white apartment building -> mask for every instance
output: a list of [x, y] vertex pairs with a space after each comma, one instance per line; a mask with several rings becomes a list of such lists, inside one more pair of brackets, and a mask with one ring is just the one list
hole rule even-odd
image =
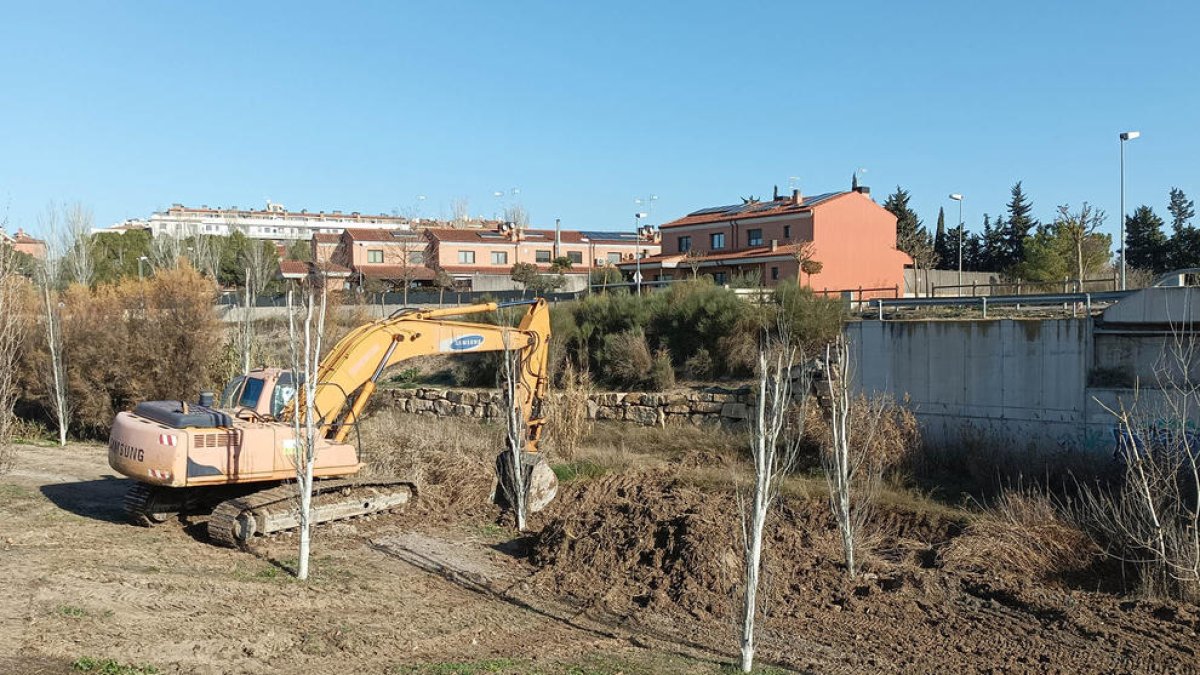
[[305, 210], [297, 212], [289, 211], [281, 204], [268, 201], [264, 209], [212, 208], [205, 206], [193, 208], [175, 204], [165, 211], [156, 212], [144, 220], [129, 220], [103, 231], [121, 231], [129, 229], [149, 229], [153, 236], [167, 235], [182, 237], [197, 235], [229, 235], [237, 231], [251, 238], [281, 241], [311, 240], [315, 233], [339, 234], [347, 228], [384, 228], [394, 230], [412, 230], [413, 224], [407, 217], [390, 215], [365, 215], [358, 212], [345, 213], [340, 211], [310, 213]]

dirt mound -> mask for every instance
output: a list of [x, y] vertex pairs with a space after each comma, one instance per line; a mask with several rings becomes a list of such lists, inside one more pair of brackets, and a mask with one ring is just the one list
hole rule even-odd
[[[827, 505], [822, 499], [782, 499], [769, 532], [762, 585], [761, 655], [767, 660], [801, 670], [829, 671], [828, 645], [853, 644], [856, 648], [832, 659], [848, 671], [927, 672], [949, 668], [970, 671], [993, 669], [1023, 672], [1139, 671], [1162, 672], [1194, 669], [1200, 625], [1196, 607], [1137, 602], [1051, 580], [1037, 571], [1018, 569], [1024, 560], [1052, 566], [1070, 554], [1065, 548], [1014, 549], [1013, 530], [996, 531], [994, 522], [968, 529], [963, 522], [931, 512], [879, 505], [868, 524], [871, 549], [857, 578], [849, 580], [840, 564], [841, 552]], [[673, 478], [664, 471], [619, 474], [565, 488], [533, 547], [534, 580], [543, 590], [573, 599], [589, 610], [618, 615], [624, 623], [729, 650], [740, 603], [741, 540], [735, 495]], [[1064, 532], [1047, 530], [1038, 539], [1069, 543]], [[1012, 553], [1030, 550], [1043, 557], [1021, 558]]]
[[[740, 602], [738, 584], [742, 575], [742, 535], [738, 526], [736, 497], [726, 492], [703, 491], [684, 482], [653, 473], [612, 475], [566, 492], [543, 529], [534, 548], [531, 560], [540, 567], [539, 580], [554, 590], [621, 615], [645, 609], [683, 611], [699, 619], [734, 617]], [[798, 611], [789, 598], [815, 594], [844, 599], [857, 590], [840, 569], [841, 552], [826, 502], [816, 499], [784, 499], [774, 513], [765, 550], [766, 578], [762, 589], [766, 602], [783, 616]], [[950, 525], [930, 516], [884, 512], [872, 520], [890, 527], [891, 535], [874, 538], [881, 551], [892, 558], [930, 560], [930, 541], [944, 537]], [[872, 560], [867, 563], [868, 578], [894, 591], [914, 585], [899, 578], [891, 566]]]

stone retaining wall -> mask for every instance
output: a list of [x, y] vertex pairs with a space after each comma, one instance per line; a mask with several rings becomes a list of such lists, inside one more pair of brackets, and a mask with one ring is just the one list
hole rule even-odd
[[[598, 392], [591, 395], [588, 402], [588, 419], [622, 421], [648, 426], [690, 423], [694, 425], [742, 423], [749, 415], [755, 397], [749, 388], [732, 389], [709, 387], [660, 393], [626, 393]], [[376, 394], [374, 404], [381, 408], [388, 408], [402, 412], [443, 417], [464, 417], [480, 419], [502, 419], [501, 394], [493, 390], [475, 390], [415, 388], [407, 389], [381, 390]]]

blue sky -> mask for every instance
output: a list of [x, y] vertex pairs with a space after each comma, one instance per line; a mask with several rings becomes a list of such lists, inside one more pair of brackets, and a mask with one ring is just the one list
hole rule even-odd
[[89, 204], [101, 226], [172, 204], [257, 206], [269, 198], [292, 208], [447, 215], [454, 198], [467, 197], [473, 214], [491, 215], [519, 199], [537, 224], [587, 229], [632, 228], [637, 196], [658, 195], [650, 221], [658, 223], [697, 209], [798, 184], [807, 194], [846, 188], [856, 168], [880, 201], [898, 184], [910, 190], [920, 215], [932, 227], [939, 205], [957, 218], [947, 193], [964, 192], [967, 227], [1002, 210], [1012, 183], [1022, 180], [1040, 218], [1051, 219], [1056, 204], [1088, 200], [1109, 212], [1108, 230], [1116, 230], [1119, 208], [1118, 137], [1120, 130], [1139, 129], [1144, 135], [1127, 146], [1127, 203], [1150, 203], [1164, 216], [1167, 188], [1176, 185], [1200, 199], [1200, 51], [1194, 46], [1200, 18], [1196, 3], [1108, 2], [907, 3], [862, 1], [853, 3], [759, 2], [723, 3], [576, 2], [282, 3], [160, 2], [0, 3], [0, 207], [6, 206], [11, 226], [35, 227], [36, 215], [52, 200]]

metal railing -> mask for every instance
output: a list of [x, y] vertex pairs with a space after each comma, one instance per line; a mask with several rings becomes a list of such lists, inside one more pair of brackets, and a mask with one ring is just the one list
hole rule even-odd
[[981, 308], [984, 318], [987, 318], [988, 308], [996, 306], [1028, 306], [1083, 305], [1090, 314], [1093, 303], [1106, 304], [1121, 300], [1136, 292], [1136, 290], [1072, 293], [992, 296], [962, 297], [903, 298], [893, 299], [874, 299], [869, 302], [869, 306], [877, 311], [878, 320], [885, 320], [884, 311], [888, 308], [899, 309], [903, 308], [946, 307]]
[[951, 296], [966, 296], [966, 291], [970, 291], [970, 297], [978, 297], [982, 295], [1040, 295], [1058, 293], [1066, 294], [1073, 293], [1079, 294], [1091, 291], [1099, 292], [1119, 290], [1119, 278], [1115, 276], [1111, 278], [1075, 279], [1065, 279], [1061, 281], [1031, 281], [1018, 278], [1012, 281], [983, 283], [936, 285], [930, 286], [930, 296], [937, 297], [940, 291], [952, 291]]

